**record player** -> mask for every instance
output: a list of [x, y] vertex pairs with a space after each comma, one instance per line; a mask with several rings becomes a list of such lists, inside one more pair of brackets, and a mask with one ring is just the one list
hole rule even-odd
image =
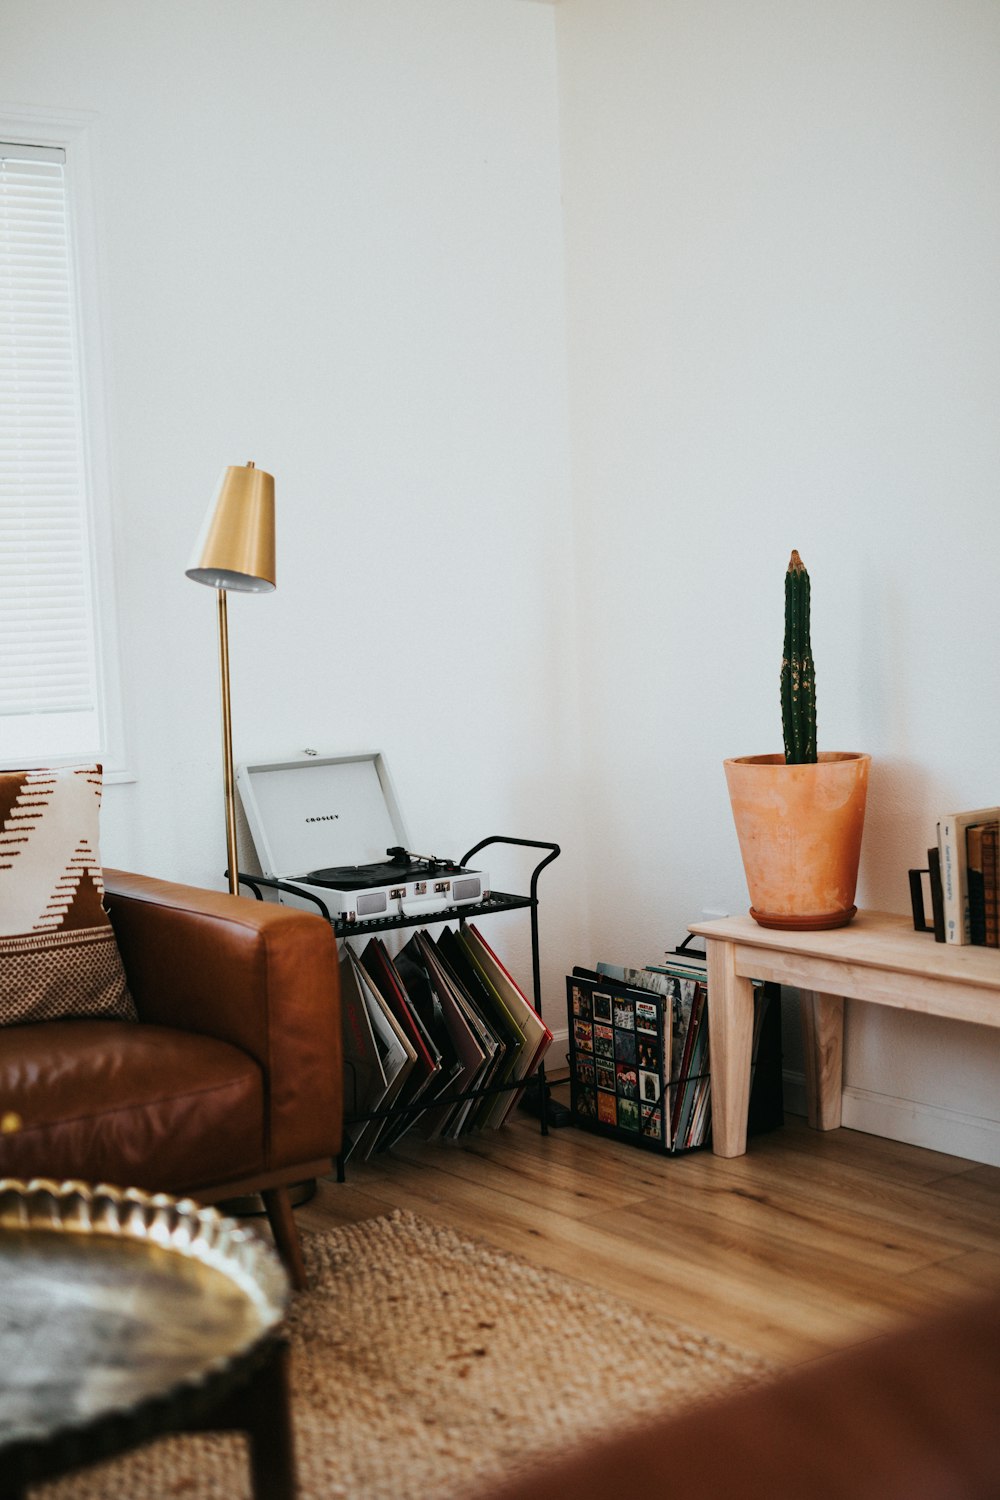
[[331, 917], [352, 924], [369, 919], [423, 915], [478, 903], [489, 895], [489, 877], [485, 871], [468, 869], [450, 859], [411, 852], [384, 757], [378, 753], [242, 765], [237, 769], [237, 786], [263, 875], [281, 881], [280, 901], [314, 909], [317, 897]]

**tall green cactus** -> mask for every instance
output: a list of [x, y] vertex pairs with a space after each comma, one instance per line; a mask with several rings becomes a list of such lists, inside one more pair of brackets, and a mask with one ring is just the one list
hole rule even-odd
[[810, 579], [798, 552], [793, 549], [785, 579], [785, 632], [781, 679], [782, 717], [786, 764], [803, 764], [817, 762], [816, 730], [815, 675], [810, 640]]

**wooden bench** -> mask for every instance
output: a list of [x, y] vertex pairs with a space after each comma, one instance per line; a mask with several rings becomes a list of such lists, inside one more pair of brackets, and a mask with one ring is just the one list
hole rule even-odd
[[691, 931], [705, 939], [708, 963], [713, 1152], [722, 1157], [745, 1154], [753, 1019], [752, 978], [797, 987], [801, 993], [806, 1052], [805, 1066], [809, 1124], [825, 1131], [841, 1125], [844, 998], [996, 1027], [1000, 1025], [1000, 953], [997, 949], [936, 943], [931, 934], [915, 932], [908, 917], [861, 910], [848, 926], [828, 931], [802, 932], [764, 929], [746, 915], [691, 925]]

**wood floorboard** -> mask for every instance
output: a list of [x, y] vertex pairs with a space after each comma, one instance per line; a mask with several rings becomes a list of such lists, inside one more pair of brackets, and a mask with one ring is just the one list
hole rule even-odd
[[[443, 1146], [439, 1169], [472, 1183], [483, 1183], [488, 1180], [492, 1188], [550, 1211], [574, 1218], [585, 1218], [610, 1210], [619, 1210], [642, 1202], [658, 1186], [653, 1178], [646, 1177], [641, 1181], [631, 1181], [626, 1173], [609, 1175], [593, 1172], [584, 1177], [577, 1168], [556, 1159], [538, 1143], [532, 1142], [527, 1148], [505, 1147], [502, 1134], [498, 1143], [491, 1142], [484, 1148], [473, 1142], [468, 1145]], [[416, 1160], [404, 1141], [398, 1153], [403, 1160]]]
[[940, 1298], [960, 1297], [975, 1289], [984, 1291], [1000, 1289], [1000, 1253], [973, 1251], [913, 1272], [907, 1279], [924, 1291], [932, 1292]]
[[976, 1165], [963, 1174], [945, 1176], [928, 1184], [930, 1191], [939, 1197], [950, 1199], [961, 1205], [963, 1214], [971, 1212], [974, 1205], [979, 1205], [994, 1222], [1000, 1222], [1000, 1169]]
[[841, 1164], [857, 1174], [859, 1180], [869, 1179], [924, 1187], [938, 1179], [943, 1181], [964, 1176], [975, 1168], [976, 1164], [964, 1159], [845, 1128], [829, 1131], [811, 1130], [801, 1116], [786, 1117], [786, 1123], [779, 1132], [756, 1138], [754, 1145], [759, 1149], [766, 1149], [773, 1143], [782, 1154], [801, 1154], [813, 1165], [823, 1162]]
[[726, 1161], [703, 1151], [672, 1159], [566, 1127], [542, 1136], [537, 1121], [517, 1112], [506, 1126], [459, 1143], [421, 1141], [410, 1136], [368, 1162], [348, 1162], [346, 1184], [322, 1180], [313, 1199], [296, 1210], [297, 1222], [306, 1231], [355, 1222], [403, 1208], [452, 1226], [592, 1287], [596, 1295], [612, 1293], [648, 1312], [723, 1338], [784, 1367], [807, 1362], [956, 1300], [1000, 1286], [1000, 1169], [848, 1130], [814, 1132], [793, 1115], [780, 1130], [752, 1139], [747, 1155]]
[[[799, 1263], [821, 1275], [841, 1264], [852, 1274], [898, 1276], [954, 1255], [959, 1247], [953, 1242], [937, 1241], [925, 1236], [900, 1234], [895, 1227], [888, 1234], [868, 1216], [857, 1215], [842, 1207], [833, 1214], [826, 1205], [797, 1191], [783, 1198], [775, 1189], [766, 1193], [752, 1184], [734, 1189], [725, 1179], [702, 1188], [697, 1204], [674, 1193], [670, 1227], [671, 1237], [706, 1247], [736, 1245], [763, 1264], [792, 1266]], [[630, 1223], [638, 1219], [649, 1221], [662, 1233], [662, 1205], [645, 1200], [641, 1205], [620, 1211]]]
[[[701, 1155], [678, 1164], [689, 1190], [698, 1189], [708, 1202], [729, 1196], [760, 1204], [770, 1213], [789, 1218], [796, 1232], [811, 1225], [822, 1239], [843, 1234], [847, 1254], [853, 1248], [868, 1264], [885, 1254], [892, 1258], [913, 1254], [917, 1262], [947, 1257], [974, 1244], [987, 1251], [996, 1248], [1000, 1209], [970, 1201], [954, 1209], [948, 1195], [936, 1195], [932, 1185], [924, 1189], [859, 1177], [838, 1163], [820, 1162], [811, 1172], [801, 1165], [805, 1158], [751, 1153], [727, 1162]], [[933, 1218], [928, 1217], [928, 1205], [933, 1205]]]
[[721, 1288], [735, 1286], [741, 1294], [770, 1307], [772, 1320], [791, 1334], [807, 1331], [833, 1348], [848, 1338], [869, 1336], [926, 1307], [928, 1297], [908, 1279], [896, 1275], [877, 1277], [854, 1258], [848, 1259], [835, 1249], [823, 1250], [815, 1244], [798, 1245], [763, 1234], [748, 1235], [738, 1227], [710, 1215], [689, 1215], [681, 1226], [676, 1251], [665, 1249], [662, 1227], [652, 1218], [625, 1211], [616, 1224], [603, 1226], [635, 1243], [661, 1247], [661, 1254], [673, 1254], [690, 1287], [704, 1297], [721, 1295]]

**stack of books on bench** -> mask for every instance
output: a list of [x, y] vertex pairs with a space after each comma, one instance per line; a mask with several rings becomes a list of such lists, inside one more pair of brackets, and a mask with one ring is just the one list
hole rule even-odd
[[[915, 925], [918, 930], [932, 930], [936, 941], [955, 945], [1000, 946], [1000, 808], [992, 807], [946, 815], [937, 822], [937, 845], [928, 850], [928, 869], [909, 871]], [[928, 877], [932, 923], [928, 926], [921, 877]]]

